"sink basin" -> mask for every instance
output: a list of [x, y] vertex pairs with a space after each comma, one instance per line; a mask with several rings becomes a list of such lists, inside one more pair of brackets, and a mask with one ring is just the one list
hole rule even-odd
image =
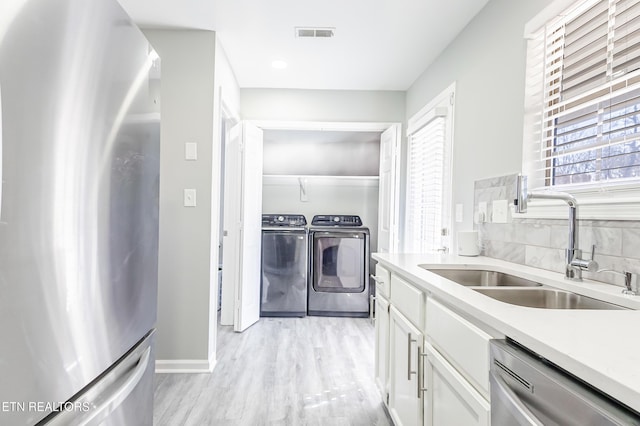
[[424, 268], [431, 272], [465, 286], [488, 286], [493, 287], [502, 286], [533, 287], [540, 286], [543, 284], [505, 273], [487, 270], [455, 269], [435, 269]]
[[474, 288], [474, 290], [495, 299], [506, 303], [528, 307], [554, 309], [602, 309], [606, 310], [627, 309], [620, 306], [577, 294], [561, 290], [546, 288], [519, 288], [515, 289], [493, 288]]

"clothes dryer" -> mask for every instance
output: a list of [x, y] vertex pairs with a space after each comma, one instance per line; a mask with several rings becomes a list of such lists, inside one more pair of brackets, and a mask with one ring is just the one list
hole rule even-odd
[[363, 227], [360, 216], [340, 215], [318, 215], [313, 218], [309, 233], [309, 251], [310, 259], [308, 295], [308, 315], [327, 316], [367, 317], [369, 313], [370, 284], [369, 279], [369, 228]]

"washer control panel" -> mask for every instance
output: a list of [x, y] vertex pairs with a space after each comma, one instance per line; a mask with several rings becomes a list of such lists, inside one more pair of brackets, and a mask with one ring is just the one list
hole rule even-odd
[[312, 226], [341, 226], [358, 227], [363, 225], [360, 217], [356, 215], [315, 215], [312, 220]]
[[264, 227], [268, 226], [299, 227], [306, 226], [307, 222], [304, 215], [284, 214], [262, 214], [262, 226]]

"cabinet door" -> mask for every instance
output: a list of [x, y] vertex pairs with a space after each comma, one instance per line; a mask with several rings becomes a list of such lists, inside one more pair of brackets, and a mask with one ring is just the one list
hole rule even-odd
[[395, 307], [391, 306], [390, 311], [390, 365], [389, 372], [390, 390], [389, 405], [390, 413], [396, 426], [417, 426], [423, 424], [423, 403], [419, 373], [420, 354], [423, 346], [423, 334], [400, 313]]
[[451, 425], [480, 426], [488, 426], [490, 422], [490, 404], [429, 344], [425, 342], [426, 357], [425, 361], [424, 378], [426, 390], [424, 405], [425, 419], [425, 426], [447, 426]]
[[375, 379], [377, 386], [383, 397], [384, 402], [388, 405], [388, 395], [389, 397], [388, 382], [389, 352], [389, 330], [390, 326], [389, 321], [389, 302], [380, 295], [377, 295], [375, 306]]

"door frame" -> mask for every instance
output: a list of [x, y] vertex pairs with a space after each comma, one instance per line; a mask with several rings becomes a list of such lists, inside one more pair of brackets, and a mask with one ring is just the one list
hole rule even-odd
[[256, 126], [264, 130], [306, 130], [329, 131], [343, 131], [366, 132], [373, 132], [377, 131], [382, 132], [395, 125], [401, 126], [401, 122], [342, 122], [320, 121], [292, 121], [270, 120], [247, 120]]
[[[333, 131], [374, 132], [379, 131], [381, 133], [390, 128], [395, 127], [398, 138], [397, 142], [396, 163], [396, 173], [394, 185], [395, 193], [394, 199], [396, 204], [391, 212], [394, 217], [393, 224], [393, 235], [390, 247], [399, 247], [399, 194], [399, 185], [402, 178], [398, 175], [400, 171], [401, 152], [400, 152], [402, 128], [402, 123], [398, 122], [336, 122], [314, 121], [293, 121], [271, 120], [241, 120], [255, 126], [262, 130], [280, 130]], [[223, 315], [230, 308], [232, 312], [236, 312], [243, 301], [234, 298], [232, 307], [225, 303], [225, 299], [223, 296]], [[238, 283], [232, 283], [236, 293]], [[223, 289], [223, 294], [228, 287], [226, 285]], [[234, 320], [234, 327], [238, 327]], [[228, 297], [227, 302], [231, 303]]]

